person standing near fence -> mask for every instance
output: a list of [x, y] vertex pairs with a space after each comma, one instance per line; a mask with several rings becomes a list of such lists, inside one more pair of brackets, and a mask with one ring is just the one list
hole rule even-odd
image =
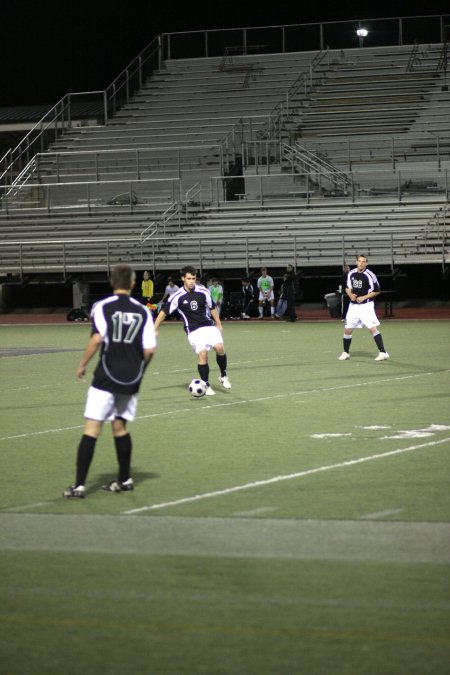
[[295, 305], [296, 289], [296, 277], [294, 269], [292, 265], [288, 264], [286, 268], [285, 276], [286, 276], [285, 284], [286, 288], [286, 295], [288, 320], [291, 322], [297, 321], [297, 317]]
[[149, 305], [153, 296], [154, 292], [154, 281], [150, 278], [150, 274], [148, 270], [143, 272], [143, 279], [141, 284], [141, 288], [142, 304]]
[[275, 312], [274, 316], [278, 319], [283, 317], [286, 311], [287, 305], [287, 283], [288, 275], [285, 273], [283, 276], [283, 280], [279, 290], [279, 294], [277, 303], [275, 308]]
[[[170, 296], [179, 290], [179, 286], [174, 283], [173, 277], [169, 276], [167, 279], [167, 284], [163, 295], [161, 299], [157, 305], [157, 312], [159, 313], [164, 304]], [[179, 321], [178, 313], [176, 317]]]
[[344, 350], [338, 359], [343, 361], [350, 358], [350, 349], [353, 329], [365, 326], [372, 335], [379, 350], [379, 354], [375, 357], [375, 361], [383, 361], [388, 359], [389, 355], [385, 349], [382, 336], [378, 329], [380, 323], [376, 315], [374, 305], [374, 298], [380, 294], [380, 287], [376, 275], [367, 268], [368, 257], [360, 253], [357, 258], [357, 266], [348, 272], [345, 291], [349, 299], [349, 306], [346, 317], [343, 340], [343, 346]]
[[219, 317], [221, 316], [221, 312], [223, 299], [223, 287], [217, 278], [213, 278], [209, 286], [209, 290], [216, 307]]
[[275, 309], [274, 286], [273, 278], [268, 273], [266, 267], [261, 267], [261, 275], [257, 281], [257, 287], [259, 291], [259, 318], [261, 321], [264, 317], [264, 304], [269, 302], [270, 306], [271, 318], [275, 319]]
[[242, 287], [242, 306], [241, 319], [250, 319], [250, 308], [254, 301], [254, 289], [250, 279], [248, 277], [244, 277], [241, 281]]

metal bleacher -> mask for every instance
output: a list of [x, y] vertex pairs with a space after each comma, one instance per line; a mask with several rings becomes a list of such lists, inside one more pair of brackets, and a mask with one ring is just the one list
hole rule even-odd
[[[35, 151], [19, 169], [4, 171], [0, 217], [0, 275], [104, 271], [120, 260], [156, 270], [172, 270], [190, 262], [202, 268], [243, 270], [261, 264], [280, 266], [293, 261], [296, 266], [316, 268], [338, 265], [359, 250], [365, 250], [373, 263], [391, 265], [430, 263], [446, 266], [450, 260], [448, 235], [448, 169], [450, 165], [450, 96], [446, 86], [446, 71], [441, 67], [444, 44], [438, 43], [338, 49], [322, 48], [303, 52], [273, 53], [227, 48], [222, 55], [197, 58], [166, 58], [120, 107], [104, 122], [78, 127], [67, 125], [46, 150]], [[242, 182], [245, 187], [231, 201], [225, 200], [224, 181], [237, 154], [244, 159]]]

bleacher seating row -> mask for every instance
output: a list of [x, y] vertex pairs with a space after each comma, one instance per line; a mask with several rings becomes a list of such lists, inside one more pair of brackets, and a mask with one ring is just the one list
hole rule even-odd
[[186, 224], [182, 217], [174, 217], [163, 227], [161, 223], [144, 221], [140, 215], [76, 218], [77, 227], [73, 227], [75, 218], [38, 220], [34, 219], [0, 221], [2, 229], [2, 272], [9, 273], [18, 268], [27, 272], [39, 272], [61, 268], [82, 272], [94, 269], [96, 258], [100, 267], [126, 259], [141, 268], [149, 259], [159, 269], [173, 269], [174, 265], [196, 262], [199, 266], [210, 265], [246, 267], [278, 260], [292, 260], [304, 267], [339, 265], [342, 259], [363, 250], [378, 264], [419, 263], [425, 259], [438, 264], [450, 260], [448, 252], [444, 254], [442, 228], [436, 226], [435, 214], [443, 211], [439, 204], [413, 204], [397, 205], [387, 202], [378, 206], [369, 203], [356, 209], [338, 204], [320, 209], [302, 209], [295, 205], [282, 207], [279, 203], [259, 209], [244, 205], [224, 205], [221, 209], [207, 208], [197, 211]]
[[[441, 45], [423, 45], [417, 61], [411, 62], [411, 46], [342, 50], [320, 54], [309, 52], [174, 60], [166, 62], [111, 119], [108, 125], [74, 128], [55, 141], [49, 151], [34, 158], [4, 199], [0, 230], [2, 253], [0, 272], [67, 268], [92, 269], [124, 258], [144, 266], [147, 255], [161, 268], [168, 269], [190, 258], [218, 266], [245, 265], [292, 259], [292, 246], [300, 265], [339, 264], [348, 252], [361, 247], [380, 260], [447, 261], [448, 249], [445, 231], [430, 234], [430, 222], [448, 200], [447, 163], [436, 160], [430, 131], [450, 138], [449, 96], [442, 86], [442, 74], [437, 69]], [[247, 187], [236, 204], [224, 203], [222, 180], [231, 160], [239, 153], [246, 157], [246, 142], [300, 143], [318, 157], [317, 169], [304, 180], [297, 164], [279, 154], [274, 160], [265, 154], [266, 194], [262, 195], [258, 163], [245, 167]], [[334, 202], [316, 176], [324, 159], [339, 172], [350, 171], [360, 193], [339, 195], [347, 200]], [[398, 156], [381, 159], [381, 145], [401, 138], [402, 163], [414, 162], [414, 172], [403, 177], [410, 189], [397, 194], [400, 174]], [[166, 227], [163, 213], [173, 203], [181, 217]], [[187, 194], [196, 184], [203, 193], [191, 206]], [[154, 233], [143, 242], [141, 234], [154, 222]], [[430, 179], [430, 168], [440, 171], [439, 182]], [[393, 162], [390, 175], [382, 161]]]

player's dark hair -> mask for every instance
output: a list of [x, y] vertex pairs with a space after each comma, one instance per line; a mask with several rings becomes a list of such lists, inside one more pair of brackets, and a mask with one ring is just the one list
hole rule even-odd
[[112, 270], [111, 277], [111, 285], [114, 290], [120, 289], [127, 290], [131, 290], [133, 286], [135, 279], [135, 274], [133, 269], [130, 265], [126, 264], [119, 264]]
[[184, 267], [183, 267], [180, 272], [182, 278], [183, 277], [187, 274], [190, 274], [194, 276], [197, 276], [197, 269], [192, 266], [188, 265]]

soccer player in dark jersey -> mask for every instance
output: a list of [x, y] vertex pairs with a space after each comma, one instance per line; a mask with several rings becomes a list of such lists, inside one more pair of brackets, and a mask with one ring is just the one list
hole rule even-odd
[[129, 265], [119, 264], [112, 270], [111, 281], [113, 295], [96, 303], [92, 310], [92, 332], [76, 373], [79, 380], [84, 380], [87, 365], [100, 347], [100, 355], [86, 399], [84, 432], [77, 450], [75, 483], [63, 491], [63, 496], [69, 498], [85, 498], [85, 483], [97, 441], [105, 421], [111, 421], [118, 464], [118, 478], [103, 486], [106, 491], [115, 492], [134, 490], [134, 484], [130, 472], [132, 442], [126, 423], [134, 419], [137, 407], [139, 389], [145, 370], [151, 359], [156, 347], [156, 337], [153, 320], [148, 308], [130, 296], [135, 284], [135, 273]]
[[350, 270], [347, 275], [345, 292], [350, 300], [345, 320], [343, 343], [344, 350], [338, 360], [346, 360], [350, 358], [350, 347], [354, 328], [366, 326], [373, 336], [380, 353], [375, 358], [376, 362], [387, 360], [389, 356], [385, 349], [382, 336], [378, 329], [380, 323], [375, 312], [373, 299], [380, 294], [380, 287], [376, 275], [367, 268], [368, 258], [364, 255], [358, 255], [356, 268]]
[[191, 266], [186, 266], [181, 270], [182, 288], [170, 296], [160, 311], [155, 321], [155, 328], [156, 332], [167, 316], [177, 310], [182, 319], [189, 342], [197, 355], [198, 362], [197, 367], [200, 378], [207, 384], [206, 395], [210, 396], [216, 394], [209, 383], [209, 372], [208, 353], [212, 348], [216, 353], [216, 360], [220, 370], [219, 381], [225, 389], [232, 389], [227, 373], [227, 358], [224, 348], [221, 320], [210, 292], [205, 286], [196, 283], [197, 279], [197, 270]]

